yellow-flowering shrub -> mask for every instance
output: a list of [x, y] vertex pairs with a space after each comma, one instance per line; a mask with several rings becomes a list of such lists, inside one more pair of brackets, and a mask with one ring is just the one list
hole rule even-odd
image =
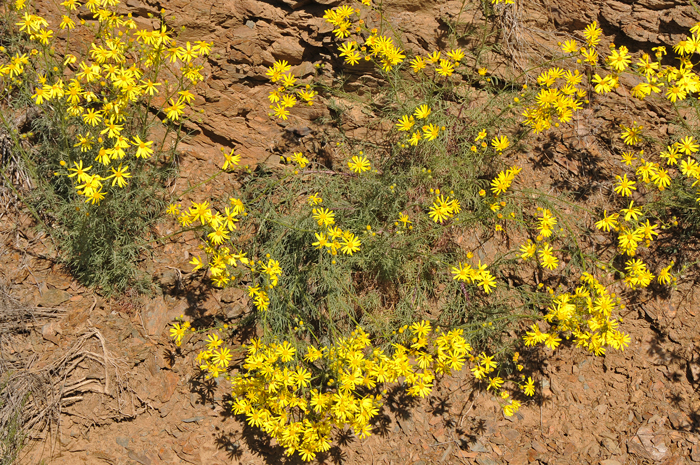
[[[142, 29], [129, 14], [119, 14], [120, 1], [113, 0], [65, 1], [60, 4], [61, 22], [52, 26], [49, 21], [33, 12], [29, 3], [19, 0], [5, 10], [3, 20], [18, 29], [0, 51], [0, 96], [26, 106], [39, 109], [31, 119], [33, 132], [20, 138], [14, 131], [6, 112], [0, 112], [0, 120], [13, 138], [13, 150], [21, 157], [37, 188], [28, 200], [41, 215], [38, 220], [54, 226], [45, 228], [57, 241], [70, 268], [83, 283], [102, 286], [109, 292], [130, 286], [149, 287], [150, 277], [135, 270], [135, 263], [144, 246], [149, 227], [162, 215], [166, 194], [164, 187], [174, 170], [173, 160], [187, 111], [195, 99], [192, 88], [203, 79], [201, 61], [210, 51], [212, 44], [204, 41], [178, 43], [173, 32], [165, 24], [164, 18], [150, 15], [159, 25]], [[29, 151], [21, 140], [28, 137], [33, 146]]]
[[[194, 272], [203, 268], [217, 287], [244, 286], [264, 335], [249, 342], [246, 359], [232, 381], [233, 411], [271, 436], [290, 454], [299, 453], [306, 462], [330, 448], [332, 430], [350, 428], [361, 438], [371, 435], [373, 419], [381, 412], [387, 384], [400, 383], [412, 397], [428, 397], [439, 377], [452, 374], [469, 362], [474, 379], [501, 398], [505, 415], [513, 415], [521, 405], [507, 390], [496, 357], [507, 357], [493, 326], [544, 319], [547, 329], [533, 322], [521, 340], [527, 347], [542, 344], [555, 351], [565, 338], [596, 355], [627, 348], [631, 338], [619, 329], [621, 300], [586, 269], [590, 259], [634, 292], [657, 283], [675, 285], [674, 261], [654, 274], [653, 242], [661, 231], [677, 225], [676, 217], [700, 227], [696, 129], [688, 126], [658, 154], [635, 147], [653, 143], [636, 121], [621, 124], [622, 162], [630, 172], [616, 175], [610, 191], [621, 196], [594, 226], [611, 236], [619, 255], [600, 257], [583, 254], [575, 236], [589, 233], [556, 208], [565, 199], [546, 199], [514, 183], [522, 168], [505, 165], [504, 157], [530, 132], [537, 134], [571, 123], [594, 92], [604, 96], [620, 86], [622, 72], [640, 80], [629, 91], [639, 100], [658, 94], [676, 110], [683, 101], [696, 108], [700, 84], [691, 55], [700, 52], [700, 23], [673, 49], [680, 57], [680, 66], [662, 65], [665, 47], [655, 47], [655, 60], [643, 52], [636, 63], [626, 47], [612, 45], [607, 53], [599, 53], [602, 31], [594, 21], [583, 32], [583, 47], [573, 38], [560, 45], [564, 55], [542, 65], [535, 92], [520, 83], [499, 87], [477, 53], [455, 45], [414, 57], [405, 51], [400, 37], [370, 0], [363, 0], [355, 7], [344, 5], [324, 11], [346, 65], [372, 62], [387, 84], [379, 89], [382, 103], [365, 102], [366, 114], [383, 115], [385, 146], [337, 131], [333, 153], [342, 163], [299, 151], [281, 154], [279, 165], [236, 170], [241, 155], [222, 149], [222, 169], [208, 178], [208, 182], [225, 173], [239, 178], [241, 189], [226, 200], [192, 201], [186, 210], [176, 201], [166, 209], [185, 230], [198, 230], [206, 257], [193, 257]], [[179, 43], [164, 23], [152, 30], [139, 28], [131, 17], [116, 13], [117, 0], [65, 0], [58, 34], [46, 20], [32, 13], [23, 0], [15, 0], [16, 24], [33, 49], [1, 52], [2, 97], [12, 97], [29, 87], [31, 104], [45, 109], [56, 148], [45, 161], [55, 175], [56, 197], [79, 198], [79, 218], [98, 217], [98, 222], [74, 222], [95, 239], [125, 202], [139, 203], [123, 193], [143, 194], [147, 181], [136, 182], [138, 172], [154, 169], [169, 136], [176, 142], [195, 96], [190, 90], [202, 79], [200, 60], [213, 46], [205, 41]], [[318, 79], [297, 79], [289, 63], [281, 59], [268, 68], [270, 115], [286, 121], [298, 103], [314, 104], [321, 96], [338, 115], [344, 108], [332, 99], [343, 91]], [[464, 243], [465, 237], [507, 232], [505, 224], [530, 237], [516, 249], [470, 263], [478, 246]], [[232, 351], [214, 332], [197, 356], [198, 367], [210, 379], [230, 371]], [[83, 57], [69, 53], [81, 8], [98, 23]], [[518, 285], [502, 278], [502, 268], [518, 260], [536, 259], [537, 282]], [[581, 276], [581, 285], [568, 292], [547, 288], [549, 295], [529, 291], [545, 287], [539, 278], [565, 280], [569, 275]], [[181, 318], [169, 331], [177, 347], [192, 327]], [[511, 381], [528, 397], [535, 393], [534, 380]], [[413, 323], [416, 313], [437, 310], [436, 321]], [[167, 126], [160, 141], [150, 140], [157, 120]], [[487, 103], [471, 110], [476, 85]], [[58, 61], [55, 35], [65, 39], [66, 49]], [[371, 342], [370, 333], [384, 343], [395, 342], [385, 350]], [[510, 356], [519, 374], [523, 369], [517, 351]], [[144, 228], [161, 213], [156, 209], [144, 221]], [[512, 298], [518, 305], [531, 313], [516, 313]], [[536, 214], [525, 213], [535, 198]], [[550, 65], [565, 60], [572, 68]], [[334, 341], [316, 346], [308, 341]]]
[[[394, 344], [389, 352], [373, 345], [368, 333], [358, 326], [347, 338], [341, 337], [331, 345], [323, 346], [304, 344], [299, 349], [288, 341], [265, 343], [255, 338], [247, 346], [247, 356], [241, 367], [245, 370], [232, 378], [232, 410], [235, 414], [244, 415], [248, 424], [263, 430], [285, 448], [288, 455], [298, 452], [303, 460], [310, 462], [318, 452], [326, 452], [331, 446], [333, 430], [350, 427], [359, 438], [371, 435], [373, 418], [381, 413], [387, 385], [400, 382], [412, 397], [426, 397], [431, 393], [436, 379], [460, 371], [466, 363], [471, 363], [474, 379], [487, 382], [487, 388], [503, 399], [505, 415], [511, 416], [519, 409], [520, 402], [512, 398], [503, 387], [505, 380], [499, 376], [498, 366], [493, 357], [482, 353], [477, 355], [464, 338], [463, 330], [434, 329], [426, 320], [399, 328], [399, 333], [405, 333], [405, 342]], [[229, 367], [231, 353], [216, 334], [207, 336], [207, 347], [196, 356], [201, 369], [209, 377], [217, 377]], [[534, 382], [530, 379], [517, 385], [528, 396], [534, 395]], [[176, 328], [171, 330], [174, 340], [179, 341], [179, 334]]]
[[65, 151], [55, 174], [70, 177], [77, 193], [93, 204], [99, 204], [112, 187], [124, 188], [132, 177], [129, 167], [140, 168], [156, 151], [163, 148], [164, 139], [155, 145], [148, 134], [157, 117], [150, 117], [149, 108], [154, 106], [165, 115], [164, 120], [180, 124], [186, 109], [196, 98], [189, 90], [203, 78], [197, 59], [208, 54], [212, 44], [202, 41], [178, 45], [165, 25], [155, 30], [140, 29], [130, 16], [116, 13], [118, 1], [96, 0], [82, 4], [72, 0], [61, 2], [64, 12], [59, 29], [68, 41], [66, 47], [70, 50], [72, 30], [86, 22], [77, 19], [83, 9], [97, 21], [98, 27], [83, 26], [88, 34], [94, 32], [94, 37], [84, 57], [79, 57], [67, 52], [62, 62], [54, 56], [54, 33], [47, 20], [30, 12], [24, 1], [18, 0], [14, 6], [21, 16], [16, 25], [42, 50], [12, 57], [7, 64], [0, 66], [0, 74], [4, 81], [4, 92], [11, 93], [21, 74], [29, 67], [39, 79], [31, 98], [38, 107], [49, 107], [60, 117], [63, 133], [72, 139], [72, 150]]
[[562, 340], [559, 336], [572, 337], [575, 344], [597, 355], [605, 354], [606, 347], [611, 347], [617, 350], [624, 350], [629, 344], [631, 336], [617, 329], [620, 319], [613, 315], [621, 300], [613, 294], [594, 277], [589, 273], [584, 273], [581, 277], [581, 286], [577, 287], [574, 293], [561, 293], [555, 296], [544, 318], [552, 325], [549, 331], [542, 332], [536, 324], [532, 325], [524, 337], [525, 344], [529, 346], [543, 344], [553, 350], [559, 346]]

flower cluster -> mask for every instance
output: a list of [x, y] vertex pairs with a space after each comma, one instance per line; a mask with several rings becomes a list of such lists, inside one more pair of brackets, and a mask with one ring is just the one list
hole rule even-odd
[[457, 67], [461, 65], [461, 61], [465, 56], [461, 48], [455, 48], [442, 55], [441, 50], [436, 50], [424, 57], [417, 55], [409, 62], [413, 73], [426, 73], [429, 69], [433, 70], [435, 77], [448, 78], [454, 73]]
[[[506, 391], [500, 390], [505, 380], [494, 374], [498, 364], [487, 354], [474, 355], [461, 330], [444, 331], [433, 328], [427, 320], [398, 329], [399, 335], [405, 335], [407, 342], [394, 344], [391, 354], [373, 345], [368, 334], [359, 326], [349, 337], [336, 340], [334, 344], [318, 347], [310, 344], [301, 350], [286, 341], [265, 343], [255, 338], [247, 347], [247, 356], [243, 364], [244, 371], [232, 378], [232, 412], [244, 416], [250, 425], [262, 429], [286, 449], [288, 455], [298, 452], [304, 461], [313, 460], [318, 452], [327, 451], [331, 445], [331, 434], [334, 429], [351, 428], [360, 439], [372, 434], [371, 420], [381, 411], [386, 390], [381, 391], [381, 385], [402, 382], [410, 396], [425, 397], [431, 393], [437, 375], [449, 375], [460, 370], [470, 359], [474, 364], [472, 371], [476, 379], [488, 381], [488, 390], [494, 389], [503, 400], [509, 397]], [[231, 355], [216, 336], [209, 336], [206, 350], [200, 352], [201, 369], [212, 376], [227, 368]], [[521, 406], [517, 400], [509, 400], [503, 410], [511, 416]], [[534, 383], [530, 379], [521, 386], [526, 395], [534, 395]]]
[[[605, 59], [605, 63], [610, 69], [610, 73], [604, 76], [595, 73], [591, 79], [596, 93], [603, 94], [610, 92], [619, 85], [620, 74], [627, 71], [638, 77], [640, 81], [630, 89], [633, 97], [642, 100], [653, 94], [661, 94], [663, 87], [667, 89], [663, 96], [673, 103], [684, 100], [700, 90], [700, 78], [693, 71], [694, 66], [691, 60], [693, 54], [700, 51], [700, 39], [697, 35], [700, 31], [700, 22], [690, 29], [692, 36], [681, 41], [674, 47], [674, 51], [679, 55], [680, 66], [662, 65], [662, 60], [666, 53], [666, 48], [662, 46], [651, 48], [655, 53], [655, 61], [646, 53], [642, 53], [635, 64], [634, 68], [630, 68], [633, 59], [627, 47], [610, 44], [610, 52]], [[575, 40], [568, 40], [561, 46], [564, 52], [570, 54], [579, 54], [581, 58], [577, 60], [580, 64], [582, 57], [589, 65], [596, 66], [599, 60], [599, 56], [596, 47], [600, 42], [601, 30], [595, 21], [584, 30], [586, 46], [580, 48]]]
[[[334, 26], [333, 34], [339, 39], [347, 39], [352, 35], [352, 40], [348, 40], [338, 47], [339, 54], [347, 64], [354, 65], [363, 60], [367, 61], [374, 60], [385, 71], [389, 71], [404, 61], [405, 57], [404, 51], [395, 45], [391, 37], [379, 34], [376, 28], [371, 29], [367, 27], [364, 20], [360, 18], [362, 11], [345, 5], [325, 11], [324, 18], [328, 23]], [[363, 1], [364, 5], [373, 9], [369, 1]], [[357, 25], [353, 24], [357, 18]]]
[[229, 348], [223, 345], [224, 343], [215, 332], [206, 337], [206, 349], [199, 352], [196, 358], [199, 368], [202, 372], [206, 373], [205, 379], [217, 378], [222, 374], [226, 372], [233, 356]]
[[557, 128], [560, 123], [568, 123], [572, 121], [574, 113], [583, 107], [583, 99], [586, 95], [585, 89], [579, 88], [584, 76], [577, 70], [572, 71], [554, 67], [543, 72], [537, 79], [540, 89], [536, 97], [536, 105], [525, 109], [523, 113], [524, 119], [523, 124], [530, 127], [537, 133], [550, 129], [553, 124]]
[[495, 278], [487, 268], [487, 266], [479, 261], [478, 266], [474, 269], [471, 265], [459, 262], [457, 266], [450, 269], [454, 280], [469, 283], [475, 283], [482, 288], [487, 295], [496, 287], [496, 282]]
[[449, 196], [440, 195], [440, 190], [437, 189], [433, 191], [437, 196], [429, 210], [429, 217], [436, 223], [442, 224], [445, 221], [451, 218], [456, 214], [460, 213], [461, 209], [460, 202], [456, 199], [450, 200]]
[[617, 350], [623, 350], [629, 345], [630, 339], [629, 335], [617, 330], [620, 320], [613, 315], [621, 300], [613, 294], [593, 276], [588, 273], [584, 273], [581, 278], [582, 285], [576, 288], [574, 293], [562, 293], [555, 296], [544, 317], [552, 326], [548, 332], [542, 332], [536, 324], [532, 325], [524, 337], [525, 345], [533, 346], [541, 343], [554, 350], [559, 346], [562, 340], [559, 336], [564, 335], [568, 338], [572, 337], [577, 346], [586, 348], [589, 352], [599, 355], [605, 354], [606, 347], [611, 347]]
[[[661, 192], [670, 187], [675, 178], [684, 183], [679, 174], [685, 177], [685, 182], [689, 183], [690, 187], [696, 187], [700, 180], [700, 166], [694, 156], [700, 148], [693, 136], [687, 136], [669, 145], [659, 154], [660, 162], [654, 162], [645, 157], [643, 149], [636, 153], [629, 151], [623, 152], [622, 160], [625, 165], [635, 169], [633, 176], [637, 178], [630, 179], [626, 173], [622, 176], [616, 176], [617, 183], [613, 190], [623, 197], [631, 196], [633, 191], [638, 191], [637, 185], [639, 181]], [[626, 145], [634, 145], [639, 143], [643, 128], [635, 123], [630, 127], [621, 126], [623, 130], [621, 137]], [[700, 188], [697, 192], [698, 200], [700, 203]], [[664, 160], [666, 167], [661, 167]]]
[[[335, 224], [335, 212], [326, 208], [320, 207], [312, 209], [312, 215], [321, 231], [315, 233], [315, 237], [316, 241], [311, 244], [317, 249], [327, 251], [330, 255], [335, 256], [340, 252], [347, 255], [351, 255], [360, 250], [361, 242], [359, 238], [353, 233], [348, 231], [344, 231]], [[313, 199], [310, 198], [309, 203], [313, 205], [320, 205], [323, 201], [323, 199], [314, 194]]]
[[491, 190], [496, 197], [506, 192], [510, 187], [515, 178], [516, 175], [520, 173], [521, 168], [514, 166], [506, 170], [500, 172], [491, 182]]
[[291, 71], [291, 66], [286, 60], [278, 60], [269, 68], [266, 74], [272, 83], [279, 83], [277, 87], [270, 91], [268, 98], [271, 104], [270, 108], [273, 110], [273, 114], [279, 118], [284, 120], [288, 119], [290, 113], [289, 108], [291, 108], [301, 101], [312, 106], [318, 93], [312, 89], [311, 84], [302, 85], [297, 82], [297, 79]]
[[[268, 292], [279, 284], [279, 278], [283, 273], [278, 261], [266, 256], [267, 261], [259, 260], [250, 260], [243, 251], [237, 250], [232, 243], [230, 233], [236, 229], [239, 215], [247, 215], [244, 205], [240, 199], [230, 198], [230, 207], [225, 207], [223, 212], [213, 209], [207, 201], [199, 203], [193, 202], [188, 210], [180, 211], [181, 205], [172, 203], [167, 212], [173, 215], [177, 215], [178, 222], [184, 226], [188, 226], [193, 223], [200, 222], [201, 226], [210, 231], [207, 235], [203, 248], [209, 257], [206, 265], [210, 272], [214, 284], [219, 287], [224, 287], [238, 277], [242, 277], [245, 269], [250, 275], [250, 280], [253, 284], [247, 286], [248, 294], [257, 309], [263, 311], [268, 309], [270, 301]], [[194, 265], [193, 271], [205, 267], [205, 263], [200, 257], [196, 256], [191, 259], [190, 264]]]
[[[72, 134], [75, 148], [79, 149], [80, 155], [66, 151], [56, 174], [73, 178], [76, 192], [92, 204], [98, 204], [106, 197], [105, 184], [124, 188], [132, 178], [124, 159], [132, 156], [135, 163], [150, 158], [154, 152], [153, 141], [147, 140], [149, 121], [136, 121], [145, 118], [139, 111], [142, 106], [162, 102], [162, 110], [170, 121], [179, 121], [185, 109], [196, 98], [188, 89], [203, 79], [200, 65], [195, 65], [196, 59], [209, 53], [212, 44], [202, 41], [178, 46], [170, 31], [164, 26], [155, 30], [141, 29], [131, 17], [117, 14], [116, 9], [120, 2], [115, 0], [93, 0], [82, 5], [70, 0], [61, 3], [64, 9], [60, 29], [66, 31], [67, 37], [56, 37], [44, 18], [30, 13], [23, 0], [15, 5], [22, 18], [16, 25], [33, 41], [42, 45], [42, 52], [32, 50], [31, 57], [41, 56], [42, 60], [32, 60], [31, 67], [38, 72], [38, 82], [31, 97], [37, 106], [50, 105], [65, 115], [66, 134]], [[82, 15], [90, 15], [99, 22], [100, 26], [87, 55], [82, 59], [67, 53], [63, 61], [52, 67], [54, 40], [70, 40], [70, 31], [76, 27], [76, 21]], [[0, 79], [11, 81], [5, 88], [9, 91], [30, 62], [29, 56], [16, 54], [7, 65], [0, 65]], [[158, 77], [167, 71], [178, 79], [174, 86], [167, 81], [160, 82]], [[159, 88], [165, 84], [166, 95], [158, 100]], [[94, 171], [90, 159], [98, 163]]]
[[[420, 141], [434, 141], [439, 135], [441, 130], [444, 131], [446, 127], [427, 122], [432, 112], [431, 108], [427, 104], [422, 104], [415, 108], [413, 114], [409, 115], [402, 115], [396, 124], [398, 131], [406, 132], [406, 139], [402, 145], [408, 144], [415, 147]], [[418, 124], [418, 130], [412, 130], [418, 120], [426, 120]], [[412, 135], [408, 136], [409, 132]]]
[[618, 245], [620, 252], [628, 255], [632, 257], [636, 255], [638, 247], [642, 244], [649, 246], [655, 236], [659, 235], [657, 229], [659, 224], [652, 224], [648, 219], [644, 220], [643, 207], [634, 206], [634, 201], [631, 201], [627, 208], [620, 209], [619, 213], [612, 213], [608, 215], [606, 210], [603, 218], [595, 224], [598, 229], [608, 232], [611, 230], [618, 231]]
[[548, 239], [553, 235], [554, 227], [557, 223], [557, 219], [553, 215], [549, 209], [538, 207], [537, 210], [539, 215], [538, 220], [538, 232], [535, 243], [530, 239], [520, 247], [520, 258], [526, 261], [538, 254], [540, 266], [551, 270], [557, 269], [560, 260], [554, 255], [554, 251]]
[[[245, 206], [239, 198], [229, 198], [229, 205], [220, 211], [213, 208], [208, 201], [193, 202], [188, 210], [181, 210], [181, 204], [171, 204], [166, 212], [177, 217], [177, 221], [184, 227], [195, 224], [208, 231], [203, 248], [209, 258], [206, 265], [210, 272], [214, 284], [222, 288], [242, 275], [244, 269], [249, 273], [252, 284], [247, 286], [248, 293], [257, 309], [261, 311], [267, 310], [270, 302], [268, 292], [279, 284], [279, 278], [282, 272], [279, 262], [266, 256], [267, 261], [259, 260], [250, 260], [243, 251], [238, 250], [234, 245], [231, 234], [236, 228], [241, 216], [247, 216]], [[228, 153], [222, 150], [225, 160], [223, 170], [233, 169], [240, 162], [240, 155], [233, 150]], [[194, 266], [193, 271], [205, 267], [205, 261], [196, 255], [190, 262]]]

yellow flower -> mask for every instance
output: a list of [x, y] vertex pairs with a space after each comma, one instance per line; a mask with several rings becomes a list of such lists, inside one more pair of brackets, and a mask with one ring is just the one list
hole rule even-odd
[[458, 263], [458, 267], [452, 267], [451, 272], [454, 276], [453, 275], [453, 279], [470, 283], [477, 277], [478, 271], [474, 269], [468, 264]]
[[289, 342], [285, 341], [282, 344], [278, 345], [276, 351], [277, 355], [283, 363], [287, 363], [293, 359], [296, 352], [296, 349], [292, 346], [291, 346]]
[[232, 358], [229, 348], [224, 347], [218, 350], [213, 350], [212, 357], [212, 361], [217, 365], [223, 368], [228, 367], [229, 363]]
[[455, 205], [449, 201], [449, 197], [445, 198], [443, 195], [439, 195], [430, 208], [429, 215], [434, 222], [442, 224], [445, 220], [451, 218], [454, 213], [454, 209]]
[[540, 261], [543, 267], [552, 270], [558, 267], [558, 259], [552, 254], [553, 250], [549, 244], [545, 243], [539, 253], [540, 257]]
[[313, 195], [309, 196], [307, 200], [308, 204], [312, 206], [317, 205], [322, 203], [322, 199], [319, 195], [319, 193], [314, 193]]
[[349, 168], [354, 172], [358, 174], [371, 170], [370, 162], [366, 157], [362, 156], [353, 156], [348, 163]]
[[528, 240], [528, 242], [520, 247], [521, 257], [521, 259], [526, 260], [534, 256], [534, 255], [536, 251], [536, 244], [534, 243], [530, 240]]
[[[622, 157], [623, 161], [627, 166], [631, 166], [633, 162], [637, 160], [636, 156], [635, 158], [633, 152], [623, 152]], [[663, 153], [661, 156], [663, 157]]]
[[426, 64], [422, 57], [418, 56], [411, 60], [410, 64], [414, 73], [416, 73], [426, 67]]
[[414, 117], [412, 116], [405, 115], [401, 117], [396, 125], [397, 126], [399, 131], [410, 131], [410, 130], [413, 126], [415, 122]]
[[592, 80], [593, 83], [596, 84], [594, 89], [596, 93], [603, 94], [611, 92], [615, 84], [615, 81], [613, 77], [609, 75], [604, 77], [602, 77], [596, 73], [593, 77]]
[[170, 204], [167, 209], [165, 213], [176, 216], [179, 215], [180, 211], [179, 208], [182, 206], [179, 204]]
[[436, 63], [440, 60], [441, 52], [439, 51], [435, 51], [428, 55], [428, 59], [434, 63]]
[[577, 42], [574, 40], [568, 40], [566, 41], [565, 41], [561, 48], [564, 53], [575, 53], [577, 52], [579, 48]]
[[82, 159], [78, 162], [73, 162], [76, 168], [68, 168], [68, 171], [72, 171], [73, 173], [68, 175], [68, 177], [72, 177], [77, 176], [76, 180], [80, 183], [84, 182], [90, 179], [90, 175], [87, 172], [93, 167], [91, 166], [84, 169]]
[[239, 164], [241, 158], [241, 154], [234, 154], [234, 148], [228, 153], [224, 152], [222, 147], [222, 152], [224, 156], [225, 160], [224, 164], [222, 166], [222, 170], [227, 171], [225, 170], [232, 169]]
[[312, 246], [316, 247], [318, 249], [322, 249], [325, 247], [329, 246], [329, 243], [327, 238], [325, 234], [323, 233], [315, 233], [315, 238], [316, 236], [317, 241], [312, 243]]
[[621, 137], [626, 145], [634, 145], [640, 143], [640, 137], [643, 127], [638, 125], [635, 120], [630, 128], [621, 125], [623, 132], [621, 133]]
[[351, 233], [347, 233], [342, 240], [342, 246], [341, 251], [345, 254], [351, 255], [356, 252], [360, 249], [361, 243], [359, 239], [355, 235]]
[[556, 350], [562, 339], [557, 337], [555, 334], [548, 334], [547, 337], [544, 342], [545, 346], [546, 346], [552, 349], [553, 351]]
[[693, 153], [697, 152], [700, 147], [700, 145], [696, 144], [692, 136], [688, 136], [676, 143], [677, 148], [678, 146], [679, 151], [685, 153], [686, 155], [690, 155]]
[[161, 83], [151, 81], [149, 78], [148, 80], [144, 81], [142, 81], [145, 92], [152, 96], [157, 93], [158, 93], [158, 91], [156, 87], [161, 85]]
[[284, 105], [283, 105], [278, 104], [273, 107], [274, 113], [278, 118], [285, 120], [287, 120], [290, 113]]
[[440, 129], [439, 127], [434, 125], [431, 122], [431, 124], [423, 126], [423, 128], [424, 138], [429, 141], [436, 139], [439, 133]]
[[453, 61], [457, 62], [461, 61], [464, 57], [465, 56], [462, 50], [458, 48], [459, 49], [453, 49], [449, 52], [447, 53], [448, 57], [452, 59]]
[[67, 29], [71, 30], [75, 28], [75, 23], [70, 17], [63, 15], [62, 20], [59, 26], [62, 29]]
[[126, 179], [132, 177], [128, 171], [128, 166], [122, 167], [121, 163], [117, 169], [111, 168], [113, 174], [105, 179], [113, 178], [112, 185], [113, 187], [115, 183], [121, 188], [126, 187], [127, 183]]
[[496, 137], [492, 139], [491, 144], [493, 148], [500, 152], [506, 149], [510, 144], [508, 139], [505, 135], [500, 137]]
[[142, 158], [147, 159], [152, 155], [153, 151], [151, 147], [154, 141], [142, 141], [138, 135], [135, 135], [131, 143], [138, 148], [135, 154], [136, 158]]
[[450, 60], [446, 60], [442, 59], [444, 60], [440, 60], [440, 65], [436, 68], [436, 72], [440, 75], [444, 77], [448, 77], [452, 75], [454, 71], [454, 64], [449, 61]]
[[195, 265], [195, 268], [193, 268], [192, 272], [196, 271], [204, 266], [204, 264], [200, 257], [194, 256], [193, 257], [190, 261], [189, 264]]
[[628, 54], [628, 50], [626, 46], [622, 46], [617, 50], [612, 50], [610, 55], [607, 59], [608, 64], [617, 72], [622, 72], [628, 67], [631, 60]]
[[322, 350], [320, 350], [313, 346], [309, 346], [307, 349], [307, 354], [304, 358], [309, 362], [313, 363], [315, 361], [319, 359], [323, 356], [323, 354]]
[[504, 406], [503, 411], [504, 411], [504, 415], [509, 417], [514, 415], [519, 409], [520, 405], [521, 405], [519, 401], [513, 399], [512, 401], [511, 399], [511, 404]]
[[619, 245], [622, 250], [632, 256], [635, 254], [637, 246], [643, 239], [643, 234], [638, 231], [633, 231], [627, 230], [623, 228], [618, 237]]
[[183, 114], [184, 110], [185, 104], [180, 101], [174, 102], [172, 98], [169, 100], [170, 106], [165, 108], [164, 108], [167, 118], [173, 121], [178, 121], [180, 116]]
[[674, 264], [674, 262], [671, 262], [668, 266], [662, 269], [659, 273], [657, 279], [660, 284], [667, 285], [671, 284], [671, 283], [675, 278], [671, 275], [670, 271]]
[[618, 185], [614, 189], [615, 192], [624, 197], [630, 196], [632, 191], [637, 189], [633, 186], [635, 186], [636, 182], [632, 181], [627, 178], [627, 174], [624, 174], [624, 177], [616, 176], [617, 182], [618, 180]]
[[590, 47], [594, 47], [598, 45], [600, 41], [599, 38], [603, 31], [598, 26], [597, 21], [594, 21], [585, 28], [584, 33], [584, 37], [586, 38], [587, 42]]
[[209, 233], [207, 237], [208, 237], [212, 244], [217, 245], [222, 244], [225, 240], [229, 239], [229, 236], [225, 229], [221, 228], [216, 228], [213, 232]]
[[660, 235], [655, 229], [659, 227], [657, 224], [652, 225], [648, 219], [647, 219], [645, 223], [642, 223], [640, 227], [634, 233], [641, 233], [645, 240], [652, 241], [654, 237]]
[[312, 211], [312, 215], [319, 225], [320, 226], [330, 226], [335, 223], [334, 218], [334, 212], [328, 209], [322, 208], [314, 208]]
[[416, 108], [414, 114], [417, 119], [424, 119], [426, 118], [431, 114], [431, 110], [427, 105], [423, 104]]
[[642, 209], [639, 207], [633, 207], [634, 201], [631, 201], [629, 207], [620, 210], [620, 213], [624, 214], [625, 221], [630, 221], [630, 219], [632, 219], [637, 220], [638, 216], [642, 213]]
[[500, 388], [504, 382], [503, 378], [497, 377], [493, 377], [495, 378], [489, 378], [489, 384], [487, 388], [487, 390], [493, 389], [496, 390], [500, 389]]
[[604, 218], [595, 224], [596, 228], [597, 228], [606, 232], [610, 232], [610, 229], [617, 230], [618, 226], [617, 220], [620, 214], [614, 213], [609, 216], [608, 217], [607, 212], [605, 209], [604, 214]]
[[489, 294], [496, 286], [495, 277], [491, 275], [490, 271], [485, 270], [481, 270], [480, 275], [477, 279], [479, 280], [479, 286], [481, 286], [486, 294]]
[[189, 210], [189, 215], [193, 221], [200, 220], [202, 225], [206, 224], [212, 217], [211, 209], [210, 211], [209, 206], [208, 200], [200, 203], [193, 202]]
[[177, 346], [181, 345], [182, 338], [184, 337], [186, 331], [186, 327], [176, 322], [170, 330], [170, 336], [174, 339]]

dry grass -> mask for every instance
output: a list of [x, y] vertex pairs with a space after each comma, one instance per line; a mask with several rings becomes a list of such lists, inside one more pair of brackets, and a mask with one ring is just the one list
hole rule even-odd
[[56, 350], [53, 357], [41, 357], [36, 353], [24, 354], [14, 350], [13, 346], [20, 347], [31, 331], [44, 325], [49, 320], [62, 316], [63, 312], [58, 309], [33, 308], [24, 306], [10, 295], [5, 287], [0, 287], [0, 465], [12, 463], [27, 439], [41, 439], [48, 445], [48, 453], [52, 455], [60, 429], [60, 416], [66, 408], [81, 401], [87, 395], [94, 393], [101, 396], [104, 408], [101, 416], [85, 420], [97, 424], [105, 422], [132, 418], [141, 411], [135, 407], [135, 400], [123, 376], [124, 366], [109, 350], [102, 334], [97, 328], [89, 327], [65, 350]]

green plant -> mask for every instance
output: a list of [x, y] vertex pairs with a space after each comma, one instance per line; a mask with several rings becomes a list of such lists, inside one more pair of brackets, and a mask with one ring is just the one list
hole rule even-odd
[[[137, 263], [148, 249], [148, 238], [152, 227], [162, 215], [169, 197], [166, 188], [176, 171], [175, 157], [179, 141], [186, 136], [182, 123], [195, 96], [189, 90], [202, 79], [197, 59], [209, 53], [211, 44], [201, 41], [179, 45], [161, 16], [161, 27], [154, 30], [140, 29], [129, 15], [116, 13], [117, 2], [98, 0], [81, 5], [72, 0], [61, 3], [64, 10], [58, 33], [51, 29], [48, 21], [32, 12], [24, 0], [20, 0], [5, 11], [4, 24], [17, 24], [21, 33], [12, 33], [0, 52], [8, 61], [0, 67], [0, 77], [4, 84], [2, 96], [15, 111], [40, 111], [32, 121], [32, 131], [20, 136], [7, 117], [2, 116], [2, 123], [13, 139], [13, 150], [21, 156], [37, 188], [25, 201], [37, 219], [56, 241], [62, 258], [77, 278], [87, 285], [102, 287], [106, 292], [121, 291], [132, 285], [147, 290], [150, 276], [137, 273]], [[81, 26], [93, 38], [85, 47], [71, 41], [73, 30]], [[78, 16], [79, 8], [84, 8], [97, 22], [87, 22]], [[56, 42], [53, 35], [60, 35], [64, 42]]]

